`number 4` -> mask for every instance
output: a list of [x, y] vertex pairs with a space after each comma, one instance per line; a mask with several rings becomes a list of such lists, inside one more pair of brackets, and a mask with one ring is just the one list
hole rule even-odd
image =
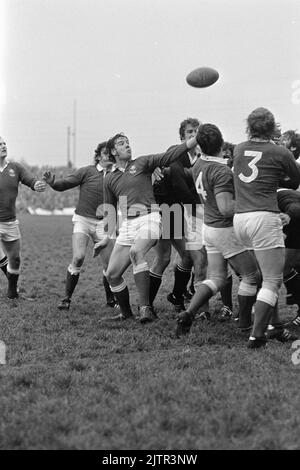
[[245, 151], [244, 154], [245, 157], [253, 157], [253, 161], [252, 159], [248, 164], [249, 168], [253, 171], [252, 172], [249, 176], [245, 176], [242, 172], [238, 176], [240, 180], [246, 183], [249, 183], [256, 179], [258, 175], [258, 169], [256, 165], [256, 163], [260, 160], [262, 156], [262, 152], [254, 151]]
[[202, 171], [201, 171], [198, 176], [196, 182], [195, 186], [196, 186], [197, 193], [200, 194], [204, 201], [206, 201], [207, 195], [207, 193], [204, 188], [202, 179], [203, 173]]

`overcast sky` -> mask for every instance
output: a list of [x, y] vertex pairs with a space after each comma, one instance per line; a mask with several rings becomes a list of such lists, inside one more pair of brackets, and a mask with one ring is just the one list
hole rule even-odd
[[[245, 117], [257, 106], [269, 107], [284, 129], [300, 128], [300, 0], [15, 0], [0, 0], [0, 135], [6, 139], [10, 158], [23, 159], [32, 164], [65, 164], [67, 153], [67, 127], [72, 125], [73, 101], [77, 101], [77, 167], [90, 163], [96, 144], [119, 131], [124, 131], [132, 143], [134, 156], [161, 151], [178, 141], [178, 124], [188, 116], [197, 117], [203, 122], [211, 122], [220, 126], [225, 139], [235, 143], [245, 139]], [[210, 88], [198, 90], [188, 86], [185, 81], [186, 73], [199, 66], [211, 66], [219, 71], [220, 80]]]

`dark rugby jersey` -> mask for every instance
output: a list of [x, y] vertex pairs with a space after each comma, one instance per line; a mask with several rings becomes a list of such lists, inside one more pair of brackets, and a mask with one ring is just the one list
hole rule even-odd
[[102, 212], [96, 209], [103, 203], [104, 189], [104, 185], [103, 181], [104, 177], [104, 170], [99, 171], [96, 166], [90, 165], [78, 169], [77, 171], [65, 178], [55, 180], [53, 184], [51, 185], [54, 190], [59, 191], [63, 191], [80, 186], [79, 195], [79, 199], [76, 208], [75, 213], [83, 217], [102, 219], [103, 217]]
[[105, 178], [104, 188], [105, 192], [104, 198], [106, 203], [115, 205], [119, 201], [121, 213], [123, 217], [135, 217], [140, 215], [144, 215], [150, 212], [159, 211], [159, 207], [154, 198], [151, 176], [155, 168], [169, 165], [183, 154], [187, 149], [186, 143], [179, 145], [170, 147], [165, 153], [153, 155], [148, 155], [139, 157], [134, 160], [130, 160], [123, 171], [116, 169]]
[[204, 224], [210, 226], [218, 228], [229, 227], [233, 225], [233, 217], [224, 217], [219, 210], [216, 201], [216, 195], [223, 192], [228, 192], [234, 194], [233, 175], [230, 168], [227, 165], [227, 160], [217, 157], [201, 156], [191, 169], [196, 189], [204, 205]]
[[195, 162], [191, 163], [187, 150], [180, 158], [173, 163], [168, 168], [164, 177], [162, 180], [154, 182], [153, 187], [154, 195], [157, 203], [160, 204], [164, 203], [165, 204], [172, 205], [176, 203], [191, 204], [198, 204], [200, 201], [194, 186], [195, 185], [189, 186], [185, 176], [184, 168], [191, 168]]
[[280, 180], [288, 176], [293, 184], [298, 187], [300, 180], [300, 168], [297, 164], [291, 152], [285, 148], [270, 142], [265, 142], [247, 141], [236, 146], [234, 152], [234, 180], [236, 199], [236, 213], [259, 211], [279, 212], [276, 192]]
[[300, 249], [300, 192], [295, 190], [287, 189], [277, 189], [277, 195], [278, 205], [281, 212], [287, 213], [291, 217], [290, 223], [284, 226], [283, 230], [286, 235], [285, 244], [287, 248], [291, 248]]
[[16, 162], [8, 162], [7, 165], [3, 171], [0, 171], [0, 222], [5, 222], [12, 221], [16, 219], [16, 209], [15, 205], [18, 192], [18, 187], [20, 182], [34, 190], [34, 186], [37, 180], [36, 178], [32, 177], [29, 173], [23, 166]]

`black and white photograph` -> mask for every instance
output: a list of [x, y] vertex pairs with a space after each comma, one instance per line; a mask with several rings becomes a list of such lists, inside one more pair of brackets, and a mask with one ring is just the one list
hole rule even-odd
[[230, 450], [300, 450], [300, 0], [0, 0], [0, 451], [98, 451], [92, 454], [96, 466], [119, 465], [129, 468], [141, 466], [202, 465], [201, 451]]

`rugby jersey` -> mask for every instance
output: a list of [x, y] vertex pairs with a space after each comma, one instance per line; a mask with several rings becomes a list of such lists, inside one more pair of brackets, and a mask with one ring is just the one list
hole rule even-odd
[[226, 217], [219, 211], [216, 199], [216, 195], [223, 192], [228, 192], [234, 194], [233, 175], [231, 169], [227, 166], [227, 162], [224, 158], [206, 156], [202, 155], [191, 169], [196, 189], [204, 206], [204, 225], [220, 228], [229, 227], [233, 225], [233, 217]]
[[140, 215], [144, 215], [150, 212], [158, 212], [159, 208], [154, 196], [151, 176], [155, 168], [169, 165], [187, 151], [187, 146], [185, 142], [183, 144], [170, 147], [165, 153], [142, 156], [128, 162], [124, 170], [117, 167], [111, 173], [106, 176], [104, 184], [104, 195], [105, 203], [116, 205], [119, 201], [121, 213], [123, 217], [136, 217]]
[[75, 213], [81, 216], [90, 218], [103, 219], [103, 215], [102, 211], [96, 209], [103, 203], [104, 191], [104, 179], [106, 171], [100, 166], [89, 165], [79, 169], [68, 176], [54, 181], [51, 185], [52, 188], [57, 191], [64, 191], [79, 186], [79, 199], [75, 209]]
[[7, 162], [7, 164], [3, 171], [0, 171], [0, 222], [4, 222], [13, 221], [16, 219], [16, 200], [18, 193], [18, 187], [20, 182], [34, 190], [34, 186], [37, 181], [37, 179], [31, 176], [29, 172], [20, 164], [16, 162]]
[[296, 162], [291, 152], [285, 148], [270, 142], [259, 142], [251, 140], [237, 145], [234, 150], [234, 182], [236, 198], [236, 212], [239, 213], [257, 211], [262, 211], [279, 212], [276, 192], [280, 180], [286, 176], [288, 176], [295, 187], [298, 187], [300, 180], [300, 167]]

